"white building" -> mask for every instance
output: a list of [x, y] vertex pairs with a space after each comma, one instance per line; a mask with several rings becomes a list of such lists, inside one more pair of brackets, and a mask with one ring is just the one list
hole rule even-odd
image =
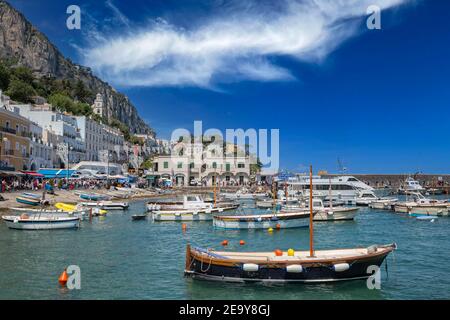
[[[29, 104], [25, 105], [14, 105], [18, 108], [21, 115], [36, 123], [44, 129], [54, 133], [59, 139], [54, 143], [58, 144], [65, 144], [68, 148], [67, 156], [68, 154], [69, 163], [76, 163], [84, 160], [86, 151], [86, 145], [82, 139], [78, 128], [76, 119], [72, 116], [67, 115], [56, 111], [52, 111], [52, 106], [48, 104], [40, 105], [32, 105]], [[61, 160], [60, 165], [64, 162]]]
[[30, 162], [29, 166], [30, 170], [35, 171], [41, 168], [53, 168], [53, 163], [52, 154], [54, 151], [53, 147], [48, 143], [44, 142], [43, 135], [43, 128], [37, 124], [31, 121], [30, 126], [30, 131], [31, 135], [30, 144]]
[[115, 128], [102, 124], [102, 150], [109, 150], [110, 154], [110, 161], [123, 161], [128, 160], [124, 151], [124, 143], [125, 141], [124, 136], [119, 129]]
[[211, 186], [216, 183], [222, 185], [244, 185], [249, 182], [250, 172], [250, 157], [243, 155], [224, 155], [221, 147], [210, 148], [206, 151], [201, 143], [196, 144], [178, 144], [172, 150], [171, 155], [162, 155], [158, 156], [153, 159], [153, 170], [148, 173], [157, 178], [163, 178], [170, 179], [178, 186], [185, 186], [190, 184], [194, 181], [200, 182], [204, 185]]
[[96, 96], [96, 98], [93, 105], [91, 105], [91, 107], [93, 110], [94, 114], [96, 114], [102, 117], [108, 118], [108, 116], [106, 108], [104, 104], [103, 98], [101, 94], [99, 92]]
[[103, 140], [103, 136], [104, 132], [103, 125], [85, 116], [76, 116], [77, 126], [78, 126], [81, 138], [85, 142], [86, 148], [86, 153], [85, 160], [90, 161], [99, 161], [99, 152], [104, 149], [108, 147], [104, 145]]
[[2, 90], [0, 90], [0, 108], [4, 108], [2, 107], [8, 108], [10, 103], [10, 98], [8, 96], [4, 95], [3, 94]]

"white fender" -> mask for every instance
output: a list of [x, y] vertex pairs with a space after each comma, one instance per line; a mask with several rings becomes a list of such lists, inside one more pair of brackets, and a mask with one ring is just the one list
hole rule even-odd
[[243, 270], [249, 272], [255, 272], [259, 270], [259, 266], [256, 264], [249, 263], [245, 263], [244, 265], [243, 263]]
[[334, 264], [333, 267], [334, 271], [339, 272], [347, 271], [350, 267], [351, 266], [347, 263], [337, 263], [339, 264]]
[[301, 265], [290, 265], [286, 266], [286, 271], [290, 273], [302, 273], [303, 271], [303, 269]]

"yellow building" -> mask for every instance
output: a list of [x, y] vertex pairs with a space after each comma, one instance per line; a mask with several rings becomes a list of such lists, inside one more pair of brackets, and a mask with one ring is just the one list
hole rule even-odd
[[0, 169], [10, 168], [14, 167], [14, 170], [28, 170], [29, 163], [30, 137], [30, 121], [17, 113], [10, 111], [5, 108], [0, 108]]

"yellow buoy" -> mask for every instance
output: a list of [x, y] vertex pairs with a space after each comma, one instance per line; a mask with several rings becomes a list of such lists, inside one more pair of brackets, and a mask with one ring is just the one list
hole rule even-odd
[[288, 249], [288, 253], [287, 251], [288, 255], [289, 256], [294, 256], [295, 251], [292, 249]]
[[269, 233], [272, 233], [273, 231], [272, 227], [271, 229], [270, 227], [268, 230]]

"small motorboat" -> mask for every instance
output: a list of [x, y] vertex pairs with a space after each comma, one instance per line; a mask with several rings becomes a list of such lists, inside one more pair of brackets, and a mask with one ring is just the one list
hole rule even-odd
[[[90, 214], [90, 209], [85, 208], [84, 210], [77, 205], [70, 204], [64, 203], [56, 203], [55, 206], [56, 208], [68, 213], [72, 212], [81, 211], [85, 211], [86, 215]], [[97, 208], [91, 208], [92, 210], [92, 214], [95, 216], [103, 216], [107, 214], [107, 212], [108, 211]]]
[[369, 204], [369, 208], [383, 210], [393, 210], [395, 205], [395, 203], [399, 200], [396, 198], [382, 198], [382, 199], [374, 201]]
[[3, 216], [2, 218], [10, 229], [27, 230], [41, 230], [64, 229], [69, 229], [78, 228], [80, 225], [80, 217], [69, 217], [57, 215], [33, 215], [23, 214], [19, 216]]
[[231, 229], [266, 229], [270, 228], [277, 229], [307, 227], [309, 223], [309, 213], [304, 211], [299, 212], [280, 213], [260, 214], [229, 215], [213, 215], [213, 225], [218, 228]]
[[65, 211], [57, 208], [55, 209], [42, 209], [22, 208], [11, 208], [12, 211], [19, 212], [24, 212], [27, 214], [32, 215], [36, 215], [47, 216], [51, 215], [55, 216], [56, 215], [61, 216], [78, 217], [82, 219], [88, 214], [88, 212], [84, 210], [72, 211]]
[[83, 202], [79, 203], [82, 207], [99, 208], [105, 210], [125, 210], [129, 208], [129, 206], [128, 202], [121, 202], [105, 201], [102, 201], [98, 202]]
[[395, 212], [400, 213], [406, 213], [412, 216], [428, 216], [432, 215], [436, 216], [447, 216], [449, 213], [449, 206], [450, 204], [446, 201], [440, 201], [426, 198], [422, 194], [418, 192], [410, 193], [409, 192], [408, 197], [412, 197], [412, 199], [405, 201], [397, 202], [394, 207]]
[[[357, 214], [360, 208], [355, 207], [333, 206], [333, 202], [330, 202], [330, 207], [324, 207], [322, 199], [313, 199], [313, 209], [315, 213], [314, 217], [314, 221], [334, 221], [353, 220]], [[281, 213], [294, 212], [309, 212], [309, 204], [303, 204], [303, 206], [284, 206], [280, 211]]]
[[154, 221], [208, 221], [213, 220], [213, 213], [219, 213], [230, 210], [236, 209], [238, 205], [231, 207], [213, 207], [194, 209], [167, 210], [156, 210], [152, 211], [152, 217]]
[[132, 215], [132, 220], [135, 221], [143, 220], [147, 219], [147, 215], [145, 214], [136, 214]]

